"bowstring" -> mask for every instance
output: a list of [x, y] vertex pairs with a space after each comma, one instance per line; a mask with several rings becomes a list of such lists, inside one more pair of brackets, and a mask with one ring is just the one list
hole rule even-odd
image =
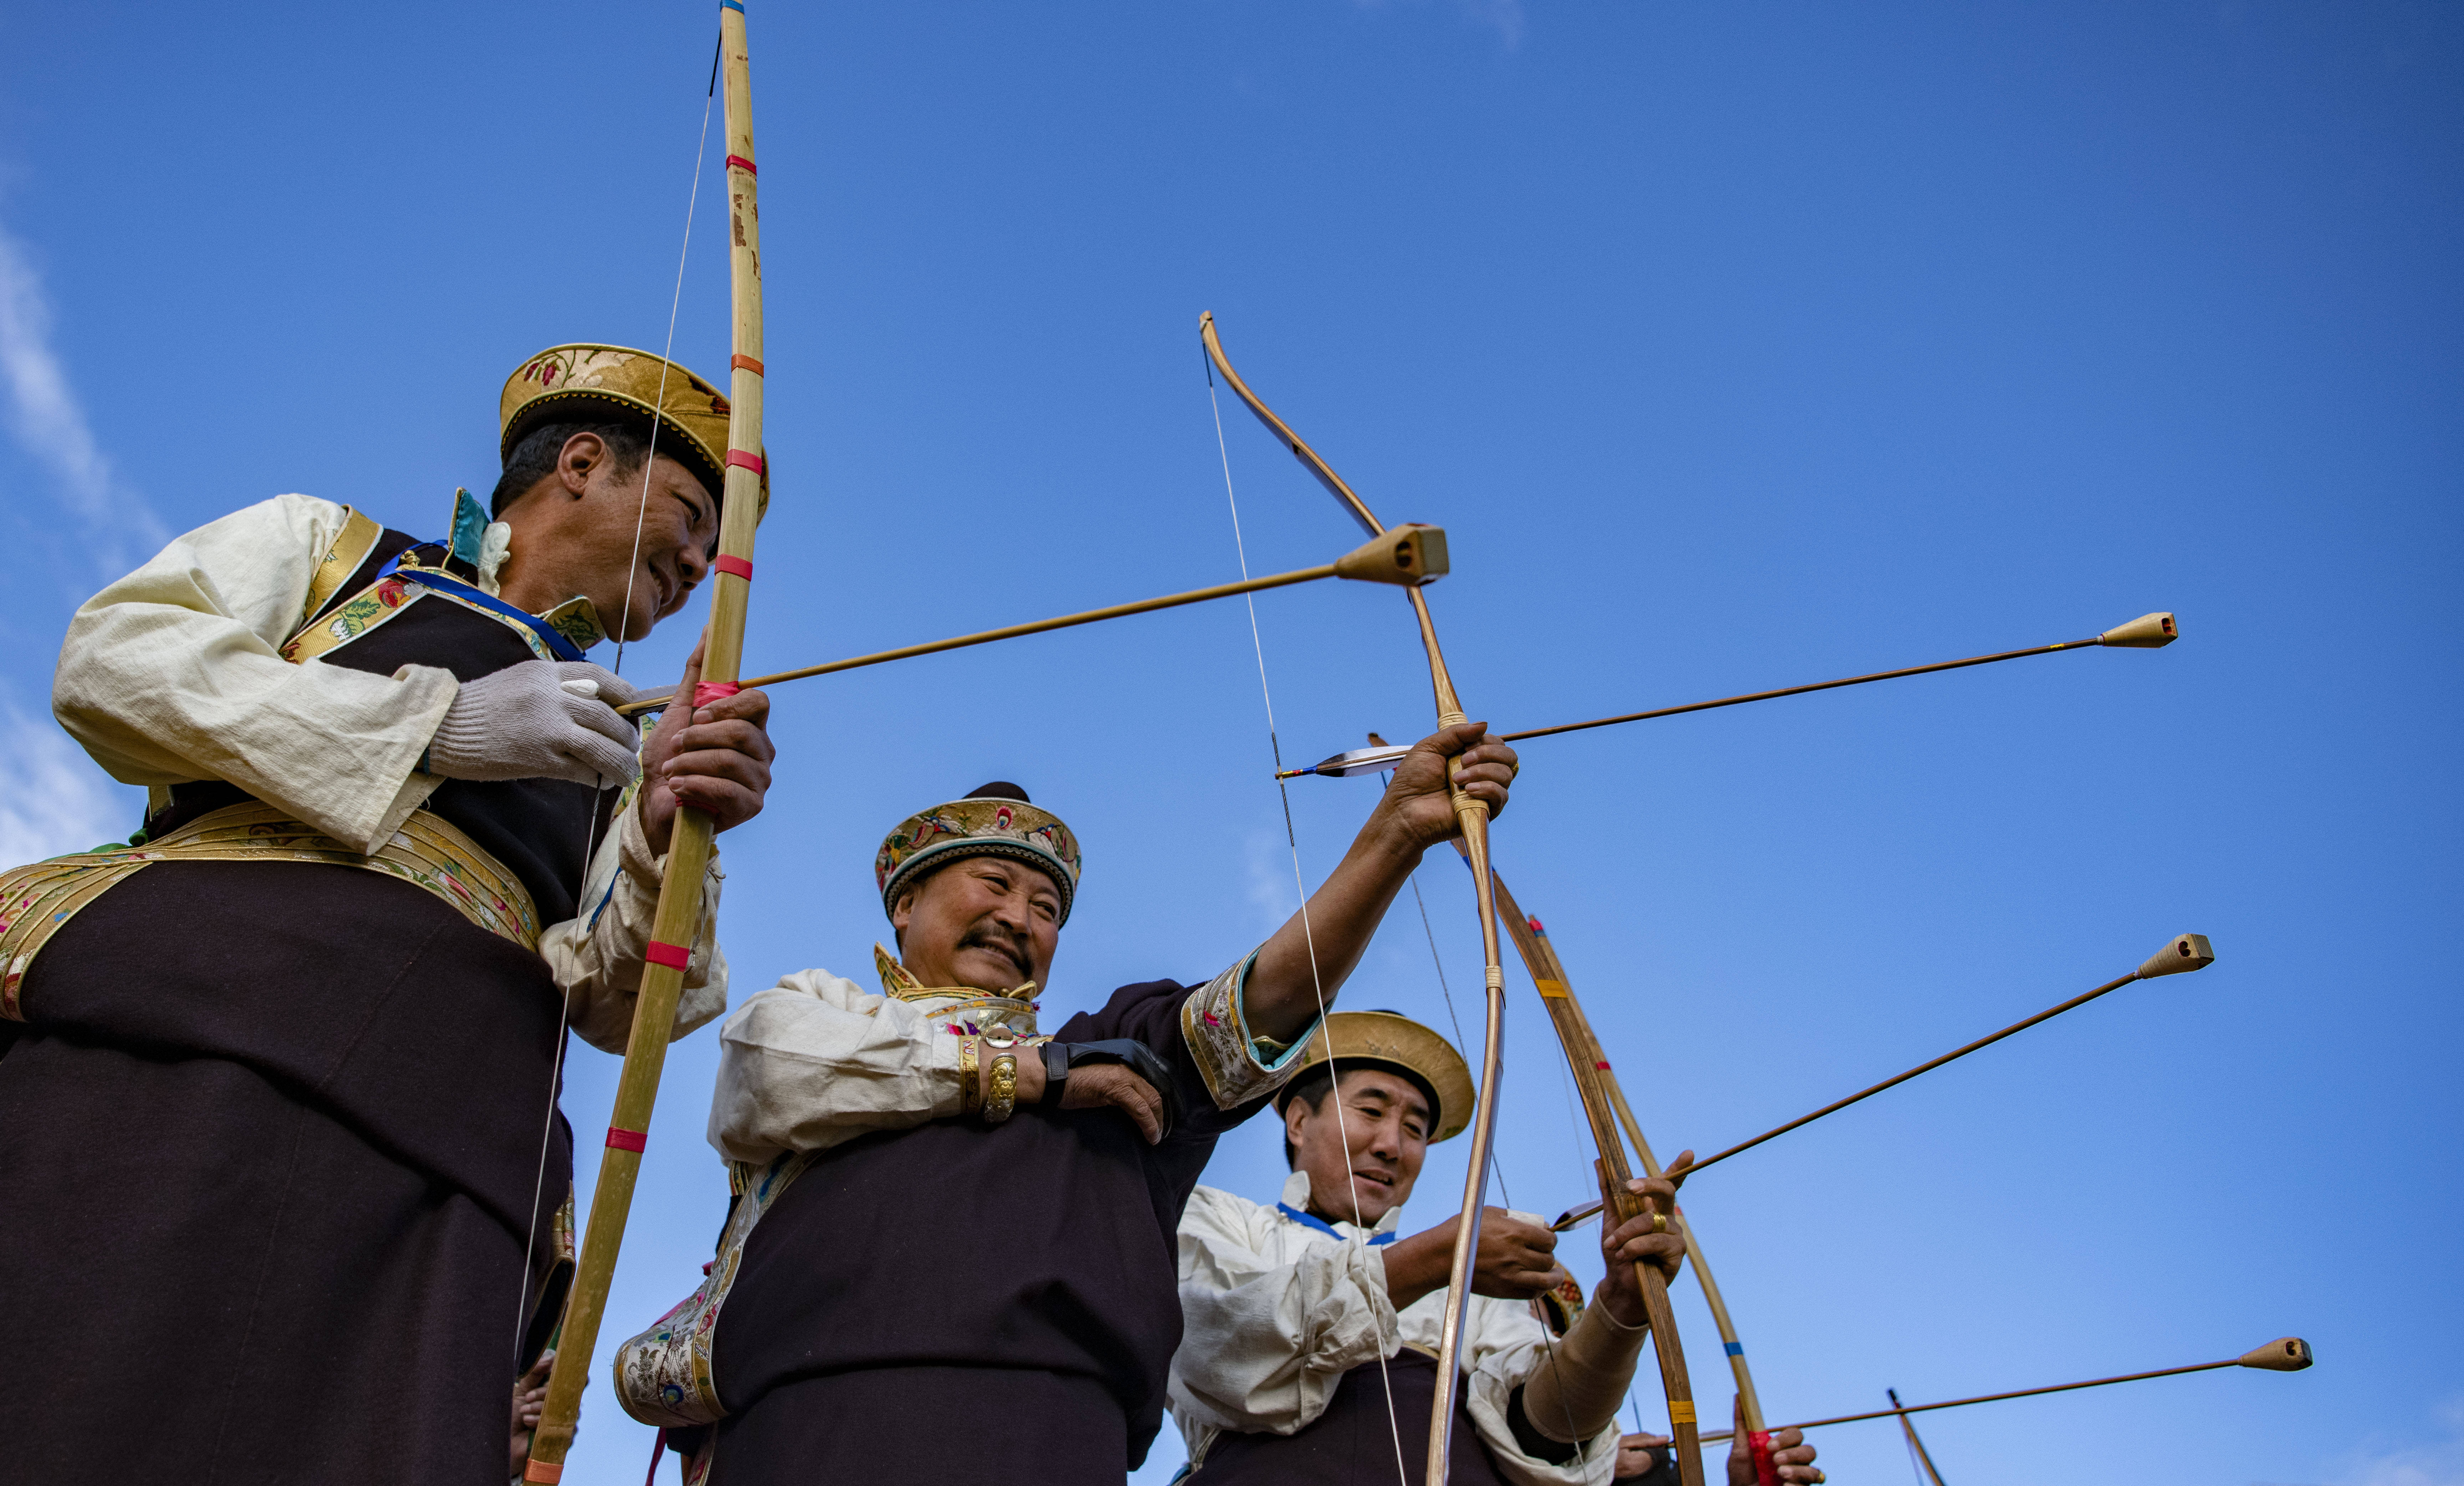
[[[517, 1364], [527, 1370], [534, 1361], [519, 1356], [530, 1318], [529, 1267], [537, 1241], [539, 1205], [544, 1193], [544, 1171], [558, 1112], [562, 1070], [569, 1046], [571, 998], [560, 991], [560, 1014], [524, 1247], [515, 1331]], [[696, 145], [684, 229], [653, 408], [664, 410], [665, 400], [701, 174], [707, 148], [707, 132], [715, 98], [719, 50], [715, 46], [713, 69]], [[613, 673], [621, 676], [651, 481], [660, 424], [654, 415], [643, 459], [643, 478], [625, 593], [618, 620]], [[595, 788], [586, 825], [577, 913], [584, 909], [593, 860], [599, 845], [598, 797], [605, 792], [605, 783]]]
[[[1278, 786], [1315, 998], [1319, 1031], [1325, 1042], [1330, 1094], [1333, 1096], [1339, 1135], [1349, 1159], [1350, 1145], [1335, 1053], [1309, 908], [1309, 897], [1298, 853], [1287, 782], [1278, 779]], [[1207, 385], [1242, 577], [1245, 583], [1249, 573], [1217, 392], [1210, 362], [1206, 366]], [[1378, 1363], [1399, 1486], [1409, 1485], [1388, 1364], [1385, 1333], [1372, 1305], [1372, 1316], [1378, 1344]], [[1279, 741], [1253, 593], [1244, 595], [1275, 769], [1282, 770]], [[1354, 1230], [1364, 1231], [1356, 1186], [1347, 1178]]]

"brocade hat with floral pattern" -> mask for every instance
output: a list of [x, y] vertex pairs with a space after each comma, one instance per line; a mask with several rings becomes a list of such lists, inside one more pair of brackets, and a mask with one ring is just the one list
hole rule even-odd
[[[723, 491], [731, 406], [726, 395], [681, 365], [649, 352], [609, 345], [576, 344], [551, 347], [529, 358], [506, 382], [500, 397], [500, 457], [507, 458], [523, 436], [543, 423], [618, 418], [658, 424], [656, 449], [691, 468], [715, 497]], [[760, 512], [766, 514], [770, 492], [765, 456], [761, 478]]]
[[964, 798], [938, 805], [906, 819], [886, 837], [876, 857], [876, 876], [886, 913], [892, 913], [899, 895], [925, 873], [967, 856], [995, 855], [1022, 861], [1045, 873], [1054, 880], [1061, 897], [1059, 922], [1067, 923], [1081, 871], [1081, 852], [1073, 832], [1056, 816], [1030, 804], [1023, 788], [1002, 781], [985, 784]]

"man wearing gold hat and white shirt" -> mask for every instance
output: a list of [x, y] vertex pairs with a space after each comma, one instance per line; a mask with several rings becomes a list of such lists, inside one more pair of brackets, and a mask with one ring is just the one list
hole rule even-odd
[[[1410, 751], [1342, 860], [1297, 916], [1209, 979], [1139, 981], [1043, 1021], [1062, 933], [1082, 886], [1078, 839], [1058, 815], [1005, 781], [918, 811], [888, 832], [873, 868], [898, 953], [877, 948], [867, 982], [810, 968], [748, 997], [724, 1024], [709, 1130], [737, 1196], [701, 1288], [650, 1329], [617, 1348], [615, 1382], [625, 1408], [692, 1457], [686, 1478], [737, 1486], [885, 1480], [914, 1486], [1013, 1480], [1045, 1486], [1117, 1486], [1162, 1427], [1169, 1364], [1181, 1336], [1173, 1229], [1219, 1137], [1265, 1108], [1423, 853], [1457, 833], [1447, 771], [1494, 813], [1506, 805], [1514, 754], [1472, 722], [1440, 731]], [[1147, 852], [1177, 851], [1175, 817], [1159, 811]]]
[[[1399, 1223], [1429, 1146], [1468, 1127], [1476, 1092], [1463, 1056], [1435, 1031], [1392, 1011], [1332, 1013], [1278, 1098], [1291, 1175], [1272, 1207], [1199, 1186], [1178, 1226], [1183, 1342], [1174, 1360], [1170, 1402], [1193, 1460], [1192, 1486], [1283, 1486], [1422, 1479], [1436, 1373], [1434, 1360], [1455, 1240], [1456, 1217], [1406, 1237]], [[1608, 1277], [1589, 1308], [1554, 1255], [1555, 1237], [1539, 1218], [1492, 1208], [1485, 1212], [1461, 1342], [1462, 1378], [1447, 1486], [1598, 1486], [1643, 1469], [1676, 1479], [1662, 1450], [1646, 1465], [1641, 1443], [1621, 1453], [1617, 1414], [1648, 1330], [1631, 1264], [1646, 1260], [1673, 1277], [1683, 1243], [1641, 1215], [1602, 1237]], [[1794, 1432], [1775, 1442], [1785, 1482], [1821, 1481]], [[1634, 1184], [1663, 1213], [1673, 1205], [1674, 1187], [1657, 1178]], [[1731, 1459], [1730, 1478], [1752, 1482], [1752, 1462]]]
[[[564, 1026], [609, 1052], [626, 1046], [667, 844], [679, 805], [707, 810], [724, 831], [759, 811], [773, 757], [759, 692], [670, 711], [648, 743], [612, 708], [633, 690], [583, 655], [609, 631], [637, 639], [681, 608], [711, 567], [726, 458], [727, 400], [682, 366], [619, 347], [569, 344], [526, 360], [499, 396], [501, 473], [489, 508], [457, 492], [447, 536], [424, 542], [340, 503], [281, 495], [191, 531], [78, 610], [60, 654], [53, 699], [57, 720], [114, 778], [149, 788], [145, 827], [131, 842], [0, 874], [0, 1290], [17, 1363], [0, 1395], [0, 1435], [23, 1478], [471, 1483], [506, 1479], [509, 1390], [555, 1324], [572, 1139], [554, 1110]], [[675, 1034], [723, 1010], [727, 971], [713, 936], [718, 876], [711, 870]]]

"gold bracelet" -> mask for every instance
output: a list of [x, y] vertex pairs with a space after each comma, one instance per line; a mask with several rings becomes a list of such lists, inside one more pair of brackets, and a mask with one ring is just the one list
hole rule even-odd
[[983, 1117], [988, 1124], [1000, 1124], [1011, 1118], [1015, 1107], [1017, 1062], [1014, 1053], [1002, 1052], [994, 1058], [990, 1066], [990, 1091], [983, 1107]]
[[979, 1082], [978, 1050], [976, 1040], [971, 1037], [961, 1037], [959, 1071], [961, 1085], [961, 1118], [977, 1113], [981, 1101], [981, 1093]]

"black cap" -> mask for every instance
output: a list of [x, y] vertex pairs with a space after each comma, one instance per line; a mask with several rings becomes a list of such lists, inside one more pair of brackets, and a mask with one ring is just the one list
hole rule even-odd
[[992, 799], [1006, 799], [1023, 803], [1033, 803], [1023, 787], [1007, 781], [995, 781], [984, 784], [970, 791], [962, 798]]

